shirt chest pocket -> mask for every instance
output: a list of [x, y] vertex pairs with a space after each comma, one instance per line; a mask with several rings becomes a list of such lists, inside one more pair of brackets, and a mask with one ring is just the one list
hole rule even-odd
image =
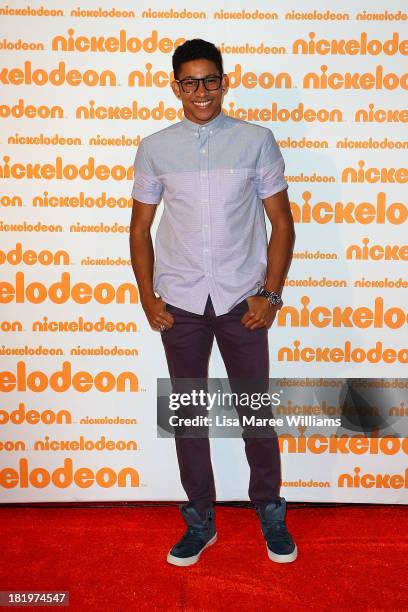
[[216, 183], [217, 199], [222, 202], [230, 204], [236, 204], [243, 200], [248, 195], [249, 183], [249, 174], [248, 169], [242, 168], [234, 168], [230, 169], [222, 169], [217, 171]]

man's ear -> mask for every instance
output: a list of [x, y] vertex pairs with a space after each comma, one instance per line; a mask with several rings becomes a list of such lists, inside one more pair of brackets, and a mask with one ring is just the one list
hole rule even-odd
[[223, 77], [221, 85], [224, 95], [227, 92], [229, 88], [229, 78], [227, 74], [224, 74]]
[[178, 98], [180, 98], [179, 85], [174, 79], [171, 83], [171, 87], [175, 96]]

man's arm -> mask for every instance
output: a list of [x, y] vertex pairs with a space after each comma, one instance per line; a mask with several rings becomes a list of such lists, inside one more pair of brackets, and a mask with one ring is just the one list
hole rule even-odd
[[295, 235], [294, 224], [288, 196], [287, 189], [286, 189], [263, 200], [264, 207], [269, 220], [272, 226], [272, 231], [268, 246], [267, 255], [267, 269], [265, 283], [265, 290], [282, 293], [284, 282], [292, 260]]
[[157, 205], [146, 204], [133, 199], [133, 205], [130, 226], [129, 238], [131, 261], [138, 287], [142, 306], [151, 327], [156, 330], [160, 330], [160, 326], [164, 325], [168, 328], [172, 327], [174, 320], [171, 314], [166, 312], [165, 305], [161, 298], [156, 297], [153, 287], [154, 250], [151, 235], [151, 228], [157, 208]]
[[[272, 231], [267, 250], [267, 267], [265, 285], [265, 290], [281, 293], [291, 263], [295, 238], [294, 224], [286, 189], [262, 200], [269, 220], [272, 226]], [[273, 306], [263, 297], [250, 296], [247, 300], [250, 308], [241, 321], [248, 329], [256, 329], [262, 327], [270, 327], [275, 319], [276, 313], [280, 306]]]

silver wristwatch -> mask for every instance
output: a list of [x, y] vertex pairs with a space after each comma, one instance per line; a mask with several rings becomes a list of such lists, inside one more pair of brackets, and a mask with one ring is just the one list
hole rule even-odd
[[262, 288], [258, 294], [258, 296], [263, 297], [264, 297], [273, 305], [279, 305], [283, 303], [282, 300], [281, 295], [275, 292], [270, 292]]

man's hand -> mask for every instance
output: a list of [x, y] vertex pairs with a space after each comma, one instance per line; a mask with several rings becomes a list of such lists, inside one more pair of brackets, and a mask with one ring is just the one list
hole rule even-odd
[[149, 301], [142, 302], [142, 306], [147, 318], [150, 325], [153, 330], [157, 331], [161, 331], [161, 326], [165, 326], [166, 329], [170, 329], [174, 323], [174, 318], [171, 314], [166, 311], [166, 306], [163, 300], [159, 297], [154, 296], [154, 297], [148, 300]]
[[281, 305], [275, 306], [271, 304], [265, 297], [254, 296], [250, 296], [246, 299], [249, 309], [241, 319], [241, 323], [248, 329], [252, 330], [265, 327], [270, 328]]

